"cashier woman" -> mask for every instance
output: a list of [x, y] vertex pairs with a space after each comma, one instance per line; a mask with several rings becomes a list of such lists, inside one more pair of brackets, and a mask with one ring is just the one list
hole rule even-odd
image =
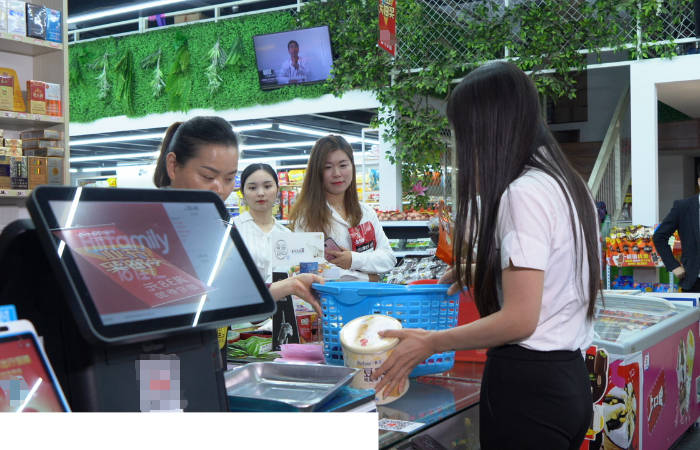
[[[199, 116], [183, 122], [177, 122], [169, 127], [163, 139], [154, 175], [154, 184], [160, 188], [195, 189], [215, 191], [224, 201], [234, 189], [235, 178], [238, 168], [238, 141], [230, 123], [220, 117], [205, 117]], [[323, 282], [322, 278], [313, 274], [302, 274], [297, 276], [270, 284], [268, 289], [275, 300], [280, 300], [289, 295], [296, 295], [313, 305], [315, 309], [320, 310], [320, 306], [310, 289], [313, 282]]]

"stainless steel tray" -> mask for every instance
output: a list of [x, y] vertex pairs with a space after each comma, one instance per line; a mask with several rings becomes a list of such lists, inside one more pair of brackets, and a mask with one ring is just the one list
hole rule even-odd
[[350, 382], [357, 370], [348, 367], [314, 364], [305, 364], [262, 362], [255, 362], [233, 369], [225, 373], [225, 384], [231, 405], [235, 403], [245, 404], [244, 408], [251, 410], [256, 410], [248, 406], [253, 404], [247, 400], [265, 401], [265, 410], [285, 410], [285, 408], [276, 408], [274, 404], [285, 404], [287, 410], [312, 411], [321, 404], [339, 389]]

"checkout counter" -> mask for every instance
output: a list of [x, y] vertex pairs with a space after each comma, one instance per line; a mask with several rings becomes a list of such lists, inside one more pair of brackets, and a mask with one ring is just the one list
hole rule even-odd
[[31, 320], [42, 342], [72, 411], [228, 411], [228, 405], [223, 375], [224, 369], [216, 329], [238, 320], [261, 320], [275, 313], [275, 304], [220, 198], [210, 191], [105, 189], [45, 186], [34, 189], [26, 204], [32, 220], [15, 221], [6, 227], [0, 236], [0, 304], [15, 304], [18, 318]]

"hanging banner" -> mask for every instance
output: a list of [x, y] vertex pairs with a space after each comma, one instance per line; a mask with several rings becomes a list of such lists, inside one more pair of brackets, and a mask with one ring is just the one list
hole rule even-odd
[[396, 0], [379, 0], [379, 46], [394, 56], [396, 51]]

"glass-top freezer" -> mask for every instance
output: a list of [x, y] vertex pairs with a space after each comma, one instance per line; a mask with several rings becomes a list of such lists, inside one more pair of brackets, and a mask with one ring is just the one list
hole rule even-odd
[[671, 329], [680, 328], [700, 319], [700, 310], [682, 305], [676, 305], [664, 299], [644, 296], [616, 294], [604, 295], [603, 302], [599, 297], [596, 306], [596, 318], [594, 324], [594, 341], [605, 344], [608, 349], [623, 354], [641, 350], [655, 344], [665, 338]]

